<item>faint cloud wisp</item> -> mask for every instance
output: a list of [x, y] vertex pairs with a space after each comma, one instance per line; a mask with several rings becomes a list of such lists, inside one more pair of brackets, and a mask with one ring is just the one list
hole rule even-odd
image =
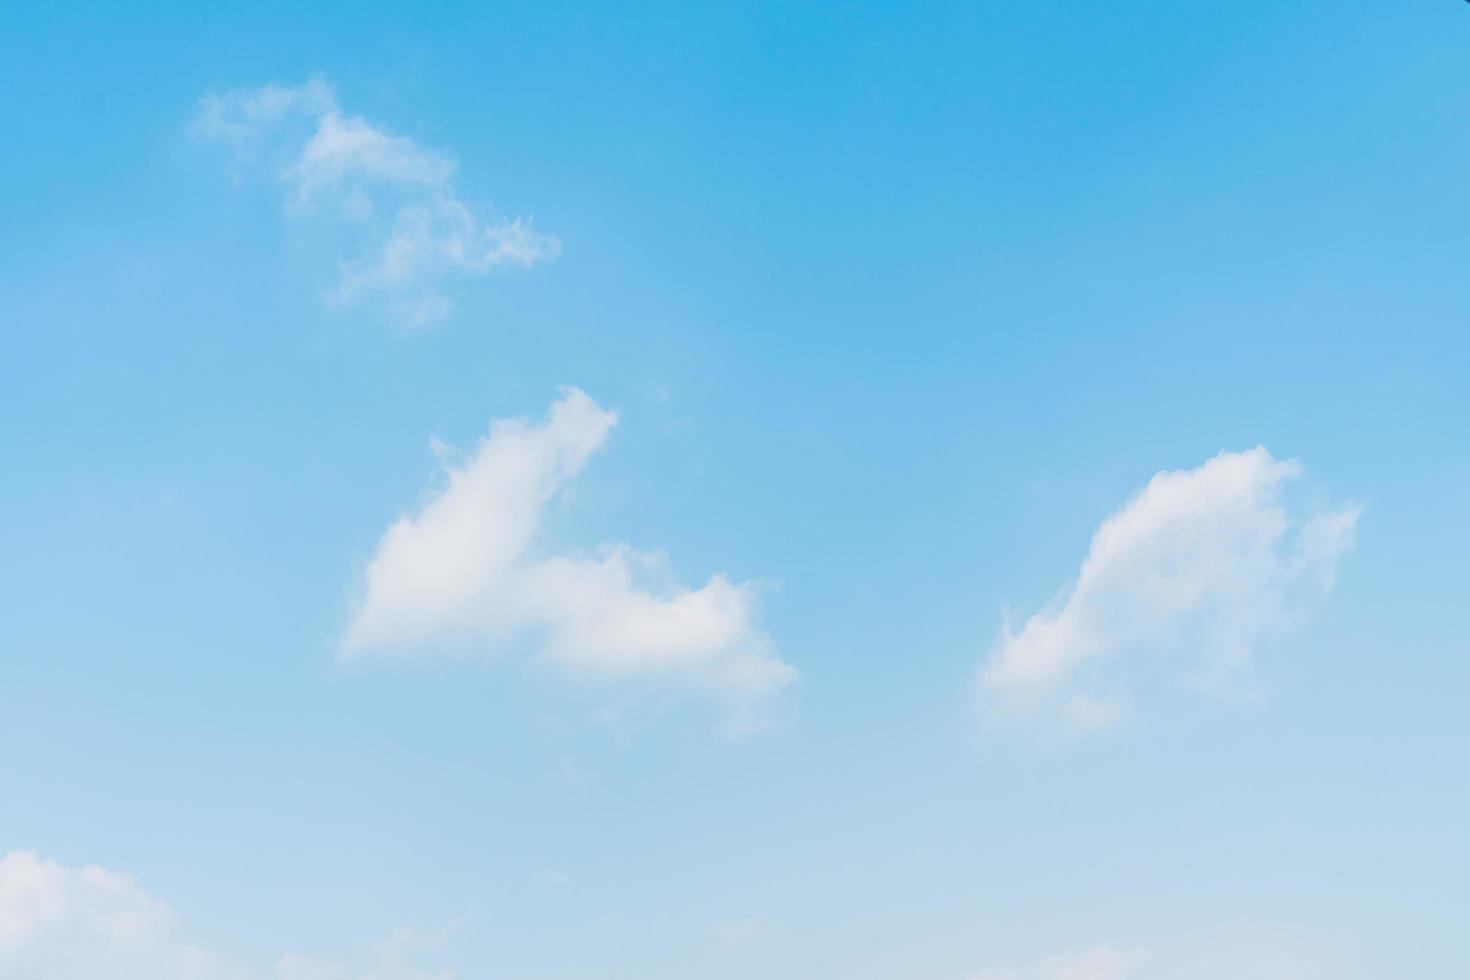
[[192, 945], [179, 938], [179, 918], [166, 904], [143, 890], [130, 876], [94, 866], [71, 868], [27, 850], [0, 855], [0, 976], [54, 980], [456, 980], [453, 970], [431, 971], [412, 961], [411, 956], [434, 944], [404, 940], [424, 935], [401, 929], [379, 954], [355, 969], [339, 961], [287, 953], [270, 969], [253, 969], [215, 951]]
[[298, 86], [271, 85], [203, 97], [194, 126], [197, 135], [230, 147], [236, 173], [263, 167], [287, 188], [286, 211], [295, 221], [315, 223], [347, 254], [337, 258], [337, 280], [325, 297], [333, 305], [373, 304], [394, 320], [410, 327], [426, 326], [451, 312], [453, 285], [500, 268], [527, 268], [553, 260], [561, 251], [558, 238], [536, 231], [528, 218], [485, 218], [463, 200], [455, 186], [455, 159], [342, 110], [331, 87], [318, 77]]

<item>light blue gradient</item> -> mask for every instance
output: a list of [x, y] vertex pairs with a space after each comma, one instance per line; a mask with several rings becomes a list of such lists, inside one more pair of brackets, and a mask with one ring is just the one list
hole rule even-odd
[[[285, 950], [333, 956], [376, 943], [399, 925], [466, 920], [439, 958], [463, 980], [953, 979], [1101, 944], [1174, 954], [1252, 943], [1306, 951], [1340, 980], [1470, 975], [1469, 601], [1470, 373], [1470, 7], [1455, 2], [1137, 3], [495, 5], [15, 4], [0, 39], [0, 308], [0, 846], [127, 872], [177, 910], [187, 939], [264, 970]], [[430, 437], [468, 446], [494, 417], [540, 414], [567, 383], [622, 413], [622, 422], [550, 519], [554, 541], [582, 548], [607, 539], [666, 549], [686, 582], [717, 572], [768, 582], [766, 627], [802, 676], [797, 723], [757, 740], [721, 740], [698, 701], [605, 721], [618, 691], [564, 682], [511, 657], [495, 662], [338, 662], [355, 580], [386, 524], [418, 503], [434, 472]], [[1358, 539], [1323, 610], [1253, 660], [1257, 701], [1181, 697], [1151, 704], [1103, 735], [1042, 737], [977, 717], [971, 679], [1009, 609], [1034, 612], [1075, 573], [1094, 527], [1155, 473], [1260, 444], [1306, 465], [1308, 493], [1364, 503]], [[331, 80], [346, 108], [459, 160], [459, 192], [561, 238], [554, 263], [466, 283], [451, 317], [415, 332], [360, 309], [330, 310], [269, 180], [231, 177], [225, 153], [189, 135], [200, 96], [316, 74]]]

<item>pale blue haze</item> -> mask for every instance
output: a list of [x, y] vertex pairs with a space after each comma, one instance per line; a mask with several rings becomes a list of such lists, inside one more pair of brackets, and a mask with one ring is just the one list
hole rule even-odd
[[[1184, 960], [1243, 944], [1298, 951], [1334, 980], [1470, 976], [1470, 601], [1470, 381], [1470, 7], [1453, 0], [1106, 4], [1046, 2], [1000, 4], [334, 5], [12, 4], [0, 42], [0, 847], [128, 873], [178, 912], [182, 938], [264, 972], [286, 951], [347, 960], [404, 926], [465, 920], [433, 962], [464, 980], [954, 980], [1106, 944]], [[615, 687], [563, 680], [524, 661], [339, 661], [356, 580], [388, 522], [419, 504], [436, 471], [430, 438], [470, 446], [493, 418], [542, 415], [562, 385], [578, 385], [622, 420], [548, 521], [552, 544], [583, 549], [609, 539], [665, 549], [683, 581], [762, 580], [766, 628], [801, 678], [792, 723], [756, 738], [726, 739], [699, 698], [627, 707]], [[1252, 698], [1183, 693], [1144, 703], [1113, 729], [1086, 737], [984, 717], [973, 676], [1010, 610], [1033, 613], [1075, 574], [1094, 528], [1154, 474], [1259, 445], [1305, 465], [1305, 497], [1363, 504], [1357, 539], [1321, 609], [1251, 660]], [[191, 132], [201, 96], [317, 76], [330, 81], [347, 110], [457, 159], [460, 194], [558, 236], [556, 260], [458, 283], [450, 315], [417, 331], [323, 300], [322, 260], [284, 214], [281, 188]]]

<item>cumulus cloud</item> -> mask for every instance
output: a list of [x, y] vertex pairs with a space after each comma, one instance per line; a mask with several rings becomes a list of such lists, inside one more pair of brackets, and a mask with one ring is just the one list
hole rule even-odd
[[552, 259], [561, 251], [557, 238], [536, 231], [527, 218], [485, 218], [462, 199], [455, 188], [455, 159], [342, 110], [331, 87], [319, 78], [298, 86], [274, 85], [204, 97], [194, 128], [202, 136], [230, 146], [238, 167], [265, 167], [287, 188], [287, 211], [295, 220], [323, 225], [352, 253], [338, 258], [338, 280], [326, 296], [333, 303], [376, 302], [394, 318], [417, 327], [444, 316], [450, 309], [453, 284], [504, 267], [529, 267]]
[[166, 904], [143, 891], [131, 877], [93, 866], [73, 869], [29, 851], [13, 851], [0, 858], [0, 976], [52, 980], [454, 980], [453, 972], [427, 972], [388, 951], [364, 972], [329, 961], [286, 954], [271, 970], [253, 970], [211, 951], [188, 944], [178, 936], [178, 918]]
[[1080, 728], [1098, 728], [1115, 721], [1126, 711], [1126, 694], [1118, 695], [1116, 676], [1109, 694], [1076, 691], [1079, 674], [1100, 680], [1099, 665], [1144, 652], [1187, 656], [1195, 678], [1217, 677], [1247, 660], [1260, 641], [1310, 614], [1331, 589], [1338, 559], [1353, 546], [1359, 508], [1355, 505], [1310, 509], [1289, 506], [1284, 489], [1304, 472], [1299, 462], [1275, 459], [1264, 447], [1242, 452], [1223, 452], [1196, 469], [1162, 472], [1098, 528], [1075, 580], [1060, 591], [1047, 608], [1029, 617], [1018, 631], [1006, 626], [979, 670], [983, 689], [1026, 707], [1055, 703]]
[[92, 980], [101, 976], [114, 980], [250, 980], [249, 975], [211, 953], [175, 939], [176, 918], [167, 906], [144, 893], [130, 878], [95, 867], [73, 869], [42, 859], [33, 852], [18, 851], [0, 857], [0, 976], [45, 977], [49, 980]]
[[611, 543], [588, 555], [537, 555], [534, 550], [546, 505], [572, 482], [618, 421], [618, 417], [575, 388], [565, 390], [542, 423], [500, 419], [461, 464], [447, 464], [444, 485], [415, 513], [402, 516], [385, 531], [365, 572], [365, 593], [347, 631], [346, 650], [352, 655], [374, 648], [422, 647], [450, 641], [493, 649], [518, 636], [533, 635], [541, 656], [573, 673], [593, 678], [676, 677], [725, 698], [751, 705], [769, 698], [797, 678], [761, 625], [759, 588], [717, 574], [698, 590], [678, 584], [664, 554]]

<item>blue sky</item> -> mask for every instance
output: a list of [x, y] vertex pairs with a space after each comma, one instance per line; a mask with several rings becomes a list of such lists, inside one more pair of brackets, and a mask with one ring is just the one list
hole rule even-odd
[[350, 5], [22, 5], [0, 35], [0, 327], [0, 678], [0, 976], [42, 980], [481, 980], [806, 978], [966, 980], [1343, 980], [1470, 973], [1466, 681], [1467, 312], [1470, 9], [1457, 2], [1179, 5], [1134, 4]]

